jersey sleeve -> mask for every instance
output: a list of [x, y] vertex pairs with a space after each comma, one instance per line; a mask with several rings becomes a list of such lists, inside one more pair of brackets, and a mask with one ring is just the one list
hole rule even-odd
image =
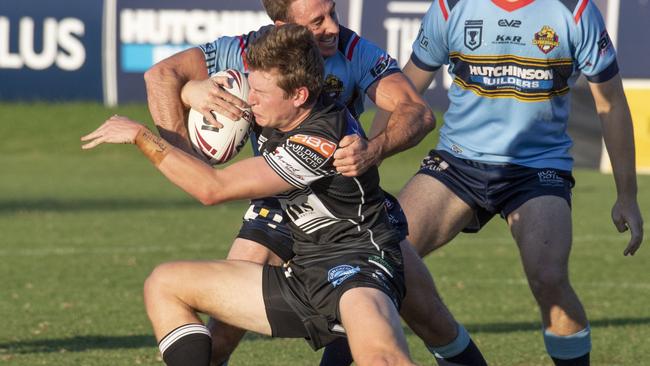
[[336, 171], [332, 164], [333, 156], [337, 146], [338, 138], [324, 129], [302, 128], [294, 133], [289, 134], [284, 142], [280, 144], [272, 151], [265, 151], [262, 155], [270, 166], [277, 174], [294, 187], [301, 189], [322, 178], [336, 174]]
[[435, 71], [443, 65], [448, 63], [449, 55], [449, 51], [447, 39], [447, 20], [448, 14], [443, 4], [434, 0], [422, 20], [418, 34], [412, 46], [411, 61], [419, 68], [426, 71]]
[[618, 66], [616, 60], [616, 52], [608, 34], [601, 14], [593, 1], [589, 1], [584, 8], [583, 12], [576, 15], [578, 38], [575, 53], [575, 58], [579, 68], [589, 81], [598, 83], [607, 81], [618, 74]]
[[401, 71], [396, 61], [385, 51], [373, 43], [355, 34], [354, 33], [346, 56], [352, 63], [357, 83], [364, 94], [370, 86], [380, 79], [393, 73]]

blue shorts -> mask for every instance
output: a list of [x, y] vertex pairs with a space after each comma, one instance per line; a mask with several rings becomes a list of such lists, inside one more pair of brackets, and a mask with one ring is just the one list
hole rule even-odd
[[[285, 262], [289, 261], [294, 255], [292, 248], [293, 244], [291, 233], [279, 201], [273, 198], [253, 200], [243, 219], [243, 223], [237, 237], [253, 241], [265, 246], [279, 257]], [[389, 222], [399, 232], [400, 240], [404, 239], [408, 234], [408, 225], [403, 211], [396, 198], [384, 191], [385, 201], [385, 205]]]
[[538, 169], [514, 164], [489, 164], [458, 158], [445, 151], [439, 150], [431, 150], [428, 156], [423, 159], [420, 169], [416, 174], [426, 174], [440, 181], [474, 210], [474, 220], [462, 231], [467, 232], [477, 232], [498, 212], [503, 219], [528, 200], [541, 196], [556, 196], [564, 198], [571, 207], [571, 190], [575, 183], [574, 179], [570, 171], [547, 168]]

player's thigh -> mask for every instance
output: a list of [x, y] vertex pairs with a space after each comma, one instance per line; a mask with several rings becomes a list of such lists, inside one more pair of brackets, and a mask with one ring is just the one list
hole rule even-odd
[[447, 243], [469, 224], [473, 215], [471, 207], [461, 199], [446, 186], [438, 180], [425, 174], [416, 174], [406, 185], [400, 193], [398, 199], [406, 216], [409, 227], [409, 239], [418, 253], [422, 256]]
[[401, 326], [399, 315], [395, 306], [387, 295], [378, 289], [363, 287], [357, 287], [346, 291], [341, 297], [339, 303], [339, 310], [342, 322], [346, 332], [354, 358], [358, 363], [360, 359], [366, 359], [375, 355], [396, 355], [402, 358], [408, 357], [406, 341]]
[[267, 319], [263, 295], [263, 289], [262, 276], [263, 266], [252, 262], [227, 260], [227, 261], [181, 262], [168, 263], [158, 266], [150, 277], [157, 278], [157, 281], [164, 281], [163, 288], [172, 293], [186, 305], [196, 310], [207, 314], [223, 322], [245, 329], [264, 334], [271, 334], [270, 326]]
[[255, 241], [242, 238], [236, 238], [233, 242], [227, 257], [230, 260], [236, 260], [247, 261], [262, 264], [280, 265], [284, 262], [280, 257], [267, 247]]
[[508, 215], [507, 220], [514, 238], [519, 248], [525, 271], [528, 277], [538, 276], [542, 273], [563, 277], [567, 275], [568, 260], [572, 241], [572, 233], [571, 210], [567, 201], [561, 197], [548, 195], [536, 197], [527, 201]]

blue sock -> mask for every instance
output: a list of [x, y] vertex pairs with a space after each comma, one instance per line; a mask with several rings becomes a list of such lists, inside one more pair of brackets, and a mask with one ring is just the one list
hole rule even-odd
[[486, 366], [487, 363], [478, 348], [471, 339], [467, 331], [462, 325], [458, 324], [457, 337], [450, 343], [446, 345], [437, 347], [427, 346], [429, 350], [435, 357], [438, 365], [442, 366], [463, 365]]
[[586, 328], [574, 334], [566, 336], [559, 336], [547, 330], [544, 331], [543, 336], [547, 351], [556, 365], [589, 365], [589, 354], [591, 350], [591, 345], [590, 328], [588, 325]]

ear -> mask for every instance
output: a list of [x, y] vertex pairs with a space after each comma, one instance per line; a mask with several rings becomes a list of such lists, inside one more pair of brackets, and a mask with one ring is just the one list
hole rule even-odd
[[292, 97], [293, 101], [293, 105], [296, 107], [300, 107], [303, 106], [308, 99], [310, 94], [308, 88], [303, 86], [303, 87], [296, 88]]

